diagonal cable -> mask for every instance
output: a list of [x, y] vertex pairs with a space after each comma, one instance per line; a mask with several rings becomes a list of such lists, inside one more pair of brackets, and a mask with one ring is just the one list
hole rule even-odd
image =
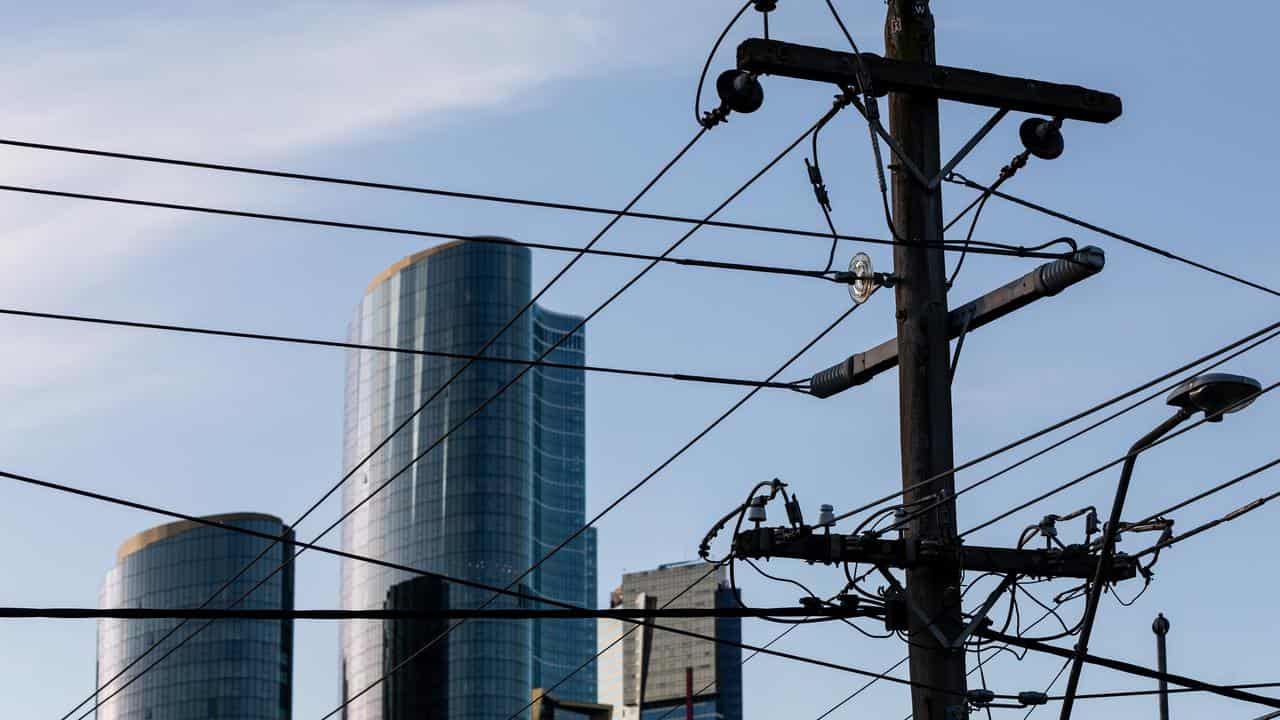
[[979, 183], [953, 172], [949, 180], [1078, 226], [1120, 241], [1148, 252], [1198, 269], [1275, 296], [1280, 296], [1280, 291], [1246, 279], [1240, 276], [1211, 266], [1083, 220]]
[[[475, 360], [469, 360], [463, 364], [413, 412], [400, 423], [381, 441], [367, 453], [297, 519], [291, 526], [295, 527], [315, 511], [379, 452], [403, 429], [417, 417], [473, 364]], [[540, 299], [557, 282], [585, 256], [581, 251], [567, 263], [496, 333], [485, 342], [476, 354], [481, 356]], [[118, 679], [185, 625], [185, 621], [180, 623], [122, 668], [119, 672], [63, 716], [60, 720], [66, 720], [87, 703], [94, 702], [94, 710], [107, 700], [95, 700], [103, 688]], [[673, 166], [680, 161], [707, 132], [704, 128], [693, 136], [642, 188], [626, 206], [628, 210], [641, 200]], [[273, 542], [238, 573], [218, 588], [202, 606], [207, 606], [251, 568], [274, 547]], [[616, 215], [585, 245], [584, 250], [592, 247], [621, 220], [622, 215]], [[540, 362], [579, 328], [574, 328], [552, 345], [537, 358]], [[479, 408], [455, 427], [462, 425], [486, 406], [496, 395], [481, 404]], [[143, 674], [144, 670], [113, 693], [118, 693]], [[522, 377], [533, 366], [528, 366], [517, 375], [516, 380]], [[499, 389], [498, 396], [512, 385], [514, 381]], [[428, 451], [449, 435], [447, 433], [430, 447]], [[365, 498], [364, 502], [373, 497], [376, 491]], [[646, 268], [651, 268], [657, 263], [651, 262]], [[334, 527], [336, 523], [325, 530], [325, 534]], [[389, 479], [378, 490], [390, 483]], [[274, 575], [275, 570], [264, 581]], [[187, 636], [188, 641], [195, 634]], [[155, 663], [146, 667], [154, 667]]]

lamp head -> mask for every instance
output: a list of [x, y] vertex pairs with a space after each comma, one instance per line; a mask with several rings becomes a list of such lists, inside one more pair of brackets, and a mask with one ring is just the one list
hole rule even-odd
[[754, 75], [744, 70], [733, 69], [725, 71], [718, 76], [716, 83], [717, 93], [724, 106], [735, 112], [746, 114], [754, 112], [762, 106], [763, 100], [763, 91], [761, 85]]
[[1261, 390], [1261, 384], [1255, 379], [1245, 376], [1226, 373], [1207, 373], [1193, 378], [1179, 385], [1166, 397], [1167, 405], [1194, 411], [1203, 411], [1208, 422], [1220, 422], [1224, 414], [1237, 412], [1252, 403], [1252, 397]]

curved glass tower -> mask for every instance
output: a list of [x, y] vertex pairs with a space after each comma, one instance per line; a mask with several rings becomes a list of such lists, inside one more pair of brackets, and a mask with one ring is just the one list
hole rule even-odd
[[[204, 622], [190, 622], [99, 694], [98, 720], [201, 720], [212, 718], [239, 720], [287, 720], [291, 718], [292, 621], [246, 620], [218, 620], [125, 688], [125, 685]], [[102, 608], [199, 607], [224, 583], [252, 561], [270, 541], [181, 520], [148, 530], [126, 540], [119, 549], [116, 564], [108, 573], [99, 599]], [[101, 687], [181, 621], [103, 619], [98, 622], [98, 683]], [[236, 607], [244, 609], [293, 609], [293, 573], [291, 563]], [[209, 606], [225, 608], [278, 567], [293, 551], [288, 542], [277, 545]], [[292, 540], [292, 532], [275, 516], [251, 513], [209, 516], [213, 520]]]
[[[404, 427], [344, 487], [344, 510], [356, 509], [343, 525], [343, 546], [347, 551], [503, 587], [529, 568], [552, 533], [582, 517], [581, 370], [564, 369], [558, 378], [535, 369], [480, 410], [476, 410], [518, 374], [521, 365], [476, 362], [444, 391], [439, 390], [466, 360], [360, 350], [347, 355], [344, 467], [352, 468], [403, 423]], [[540, 635], [529, 621], [465, 622], [414, 662], [408, 659], [415, 652], [389, 633], [421, 638], [424, 630], [401, 623], [389, 628], [376, 621], [349, 621], [341, 629], [342, 692], [347, 720], [399, 720], [401, 708], [422, 707], [424, 687], [441, 688], [430, 704], [432, 716], [461, 720], [489, 720], [510, 715], [528, 702], [535, 677], [548, 659], [567, 663], [552, 647], [546, 657], [534, 657]], [[352, 342], [464, 354], [475, 353], [531, 300], [530, 259], [526, 248], [462, 241], [439, 246], [397, 262], [369, 285], [348, 333]], [[474, 608], [489, 600], [489, 593], [447, 584], [442, 591], [401, 585], [416, 576], [344, 559], [341, 582], [342, 606], [351, 609], [373, 609], [404, 604]], [[522, 590], [538, 593], [540, 581], [556, 586], [549, 594], [589, 605], [594, 598], [594, 551], [588, 568], [585, 536], [573, 545], [576, 568], [549, 563], [547, 576], [531, 575], [521, 582]], [[488, 351], [489, 355], [521, 359], [535, 357], [538, 339], [559, 327], [571, 328], [580, 319], [536, 309], [521, 316]], [[567, 339], [556, 360], [581, 364], [582, 336]], [[423, 673], [431, 677], [402, 677], [385, 689], [372, 685], [402, 661], [404, 674]], [[594, 652], [594, 630], [582, 637], [579, 664]], [[577, 442], [548, 447], [569, 429], [577, 429]], [[488, 607], [514, 607], [513, 599], [501, 598]], [[442, 442], [442, 435], [476, 413]], [[545, 418], [548, 432], [538, 432], [539, 418]], [[416, 694], [397, 698], [397, 687]], [[549, 542], [562, 541], [577, 525]], [[538, 534], [545, 518], [548, 536]]]

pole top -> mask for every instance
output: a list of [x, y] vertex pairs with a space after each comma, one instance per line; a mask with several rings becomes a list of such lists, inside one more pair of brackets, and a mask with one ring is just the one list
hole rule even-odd
[[1171, 625], [1162, 613], [1159, 613], [1152, 624], [1152, 631], [1159, 636], [1164, 636], [1169, 632]]

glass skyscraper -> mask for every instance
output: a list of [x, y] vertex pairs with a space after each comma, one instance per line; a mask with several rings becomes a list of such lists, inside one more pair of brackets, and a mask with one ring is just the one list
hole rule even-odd
[[[570, 368], [537, 368], [477, 412], [479, 406], [517, 375], [521, 365], [478, 361], [416, 416], [345, 486], [344, 509], [358, 508], [343, 524], [344, 550], [497, 586], [506, 586], [582, 524], [584, 512], [583, 371]], [[398, 262], [372, 281], [350, 324], [352, 342], [472, 355], [531, 299], [531, 266], [527, 248], [462, 241], [438, 246]], [[405, 672], [429, 673], [431, 677], [402, 680], [397, 687], [440, 686], [444, 693], [432, 707], [451, 720], [489, 720], [509, 716], [528, 702], [535, 683], [551, 685], [594, 654], [594, 623], [561, 620], [558, 627], [514, 620], [465, 622], [425, 653], [438, 660], [406, 663]], [[344, 464], [349, 470], [408, 418], [464, 364], [466, 360], [353, 349], [347, 363]], [[342, 692], [347, 720], [381, 720], [424, 699], [390, 697], [379, 689], [363, 692], [412, 651], [388, 632], [420, 637], [423, 630], [401, 622], [391, 629], [376, 621], [349, 621], [341, 629]], [[399, 586], [417, 576], [344, 559], [341, 582], [342, 606], [351, 609], [382, 608], [406, 601], [462, 608], [476, 608], [489, 599], [489, 593], [450, 584], [438, 592]], [[595, 594], [595, 535], [583, 535], [518, 585], [522, 591], [594, 608]], [[581, 319], [534, 307], [508, 329], [486, 355], [531, 360]], [[547, 359], [572, 365], [583, 363], [583, 336], [579, 330]], [[561, 698], [594, 699], [594, 676], [587, 674], [556, 691]], [[375, 496], [374, 491], [472, 413], [468, 421]], [[514, 599], [503, 597], [488, 607], [515, 607]]]
[[[125, 688], [126, 684], [205, 622], [192, 621], [98, 694], [101, 700], [124, 687], [97, 710], [97, 720], [288, 720], [292, 714], [292, 621], [250, 620], [218, 620]], [[99, 598], [102, 608], [137, 608], [198, 607], [256, 557], [271, 541], [181, 520], [148, 530], [126, 540], [118, 550], [116, 564], [108, 573]], [[181, 621], [169, 619], [135, 620], [103, 619], [98, 622], [97, 677], [100, 688]], [[277, 517], [253, 513], [213, 515], [209, 519], [275, 536], [288, 535], [208, 607], [225, 609], [292, 555], [292, 532]], [[292, 610], [294, 585], [291, 563], [235, 608]]]

